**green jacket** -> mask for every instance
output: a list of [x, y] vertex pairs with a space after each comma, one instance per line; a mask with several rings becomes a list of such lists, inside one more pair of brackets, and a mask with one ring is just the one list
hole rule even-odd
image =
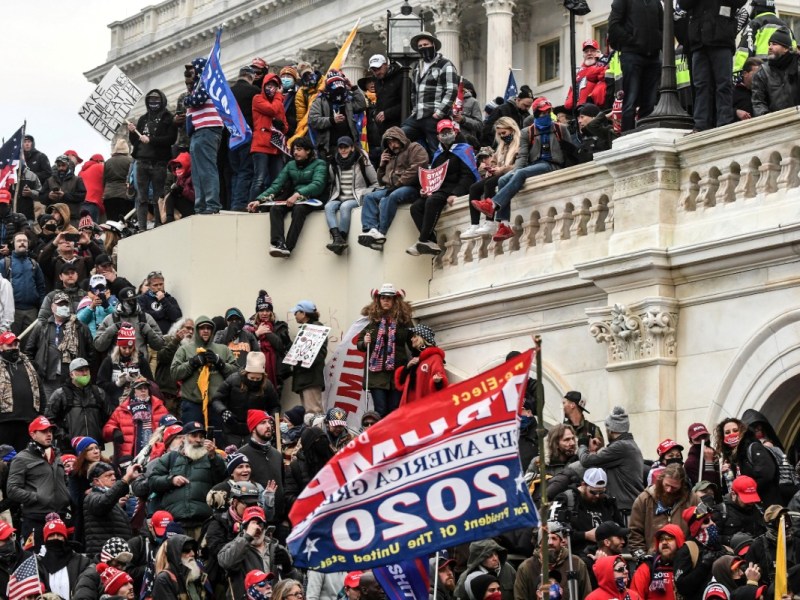
[[[395, 369], [406, 365], [409, 359], [410, 337], [409, 330], [410, 324], [398, 324], [395, 336]], [[390, 370], [385, 369], [377, 372], [369, 372], [368, 382], [370, 389], [379, 389], [390, 390], [394, 389], [394, 369]], [[357, 349], [362, 352], [366, 352], [367, 348], [363, 338], [368, 332], [371, 337], [370, 356], [373, 352], [378, 341], [378, 332], [380, 321], [372, 321], [360, 332], [357, 343]], [[365, 362], [365, 370], [364, 385], [367, 381], [367, 371], [369, 364], [369, 356]]]
[[[324, 373], [325, 361], [327, 353], [327, 338], [321, 347], [312, 365], [308, 368], [302, 367], [299, 361], [292, 369], [292, 391], [299, 394], [303, 390], [314, 387], [318, 387], [324, 390]], [[318, 320], [308, 324], [323, 326]]]
[[[170, 512], [177, 521], [186, 521], [200, 524], [212, 515], [212, 510], [206, 500], [206, 496], [213, 486], [225, 480], [226, 476], [225, 463], [217, 452], [213, 457], [204, 456], [198, 460], [192, 461], [179, 451], [171, 451], [156, 460], [149, 478], [150, 489], [161, 496], [161, 508]], [[181, 487], [173, 486], [172, 479], [179, 475], [185, 477], [191, 482]]]
[[307, 198], [315, 198], [324, 202], [328, 199], [322, 197], [327, 183], [327, 164], [322, 159], [313, 159], [301, 169], [293, 159], [282, 169], [278, 176], [273, 182], [257, 199], [262, 200], [271, 195], [278, 196], [287, 184], [291, 185], [293, 191]]
[[[181, 398], [198, 404], [202, 404], [202, 396], [198, 387], [198, 378], [202, 368], [196, 368], [190, 362], [200, 348], [212, 351], [223, 360], [223, 366], [216, 368], [212, 368], [209, 380], [208, 401], [210, 406], [211, 400], [228, 375], [238, 371], [239, 367], [233, 354], [227, 346], [210, 341], [204, 345], [199, 336], [199, 332], [196, 331], [193, 342], [185, 345], [180, 345], [171, 363], [170, 374], [175, 381], [182, 381]], [[195, 322], [195, 328], [198, 329], [201, 323], [213, 323], [207, 316], [200, 316]], [[209, 340], [213, 340], [214, 332], [213, 330]]]

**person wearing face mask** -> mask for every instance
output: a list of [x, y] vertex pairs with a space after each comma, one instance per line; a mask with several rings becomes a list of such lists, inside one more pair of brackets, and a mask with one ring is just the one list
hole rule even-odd
[[446, 206], [452, 206], [458, 196], [466, 194], [472, 185], [481, 178], [471, 146], [463, 142], [463, 137], [458, 136], [458, 125], [449, 119], [442, 119], [437, 122], [436, 128], [439, 145], [430, 164], [430, 170], [443, 169], [444, 175], [436, 189], [430, 190], [427, 196], [423, 190], [411, 206], [410, 213], [419, 233], [418, 242], [406, 249], [406, 253], [412, 256], [440, 254], [441, 249], [438, 245], [435, 230], [439, 217]]
[[[606, 96], [606, 90], [605, 73], [608, 65], [601, 61], [602, 55], [598, 41], [593, 39], [588, 39], [582, 44], [583, 62], [579, 67], [576, 76], [576, 88], [578, 92], [578, 98], [577, 107], [589, 103], [599, 106], [603, 106]], [[570, 86], [564, 106], [568, 111], [572, 111], [575, 107], [572, 95], [574, 89]]]
[[573, 137], [566, 125], [552, 121], [552, 104], [544, 97], [540, 97], [533, 103], [534, 117], [533, 124], [522, 131], [520, 145], [514, 170], [502, 176], [498, 182], [499, 192], [492, 198], [471, 201], [471, 205], [491, 219], [501, 223], [492, 239], [497, 242], [513, 237], [514, 233], [510, 226], [511, 210], [510, 205], [513, 198], [522, 188], [529, 178], [549, 173], [565, 166], [567, 157], [566, 144], [573, 144]]
[[777, 463], [769, 449], [762, 445], [748, 425], [739, 419], [727, 418], [715, 427], [715, 446], [722, 460], [721, 470], [727, 489], [731, 489], [732, 483], [739, 475], [748, 475], [756, 481], [758, 493], [765, 505], [782, 504], [783, 500], [778, 485], [779, 472]]
[[285, 66], [280, 70], [279, 75], [281, 83], [281, 92], [283, 96], [284, 111], [286, 115], [286, 121], [288, 130], [286, 135], [287, 139], [292, 137], [296, 131], [297, 123], [296, 101], [297, 89], [297, 83], [300, 77], [296, 68], [292, 66]]
[[69, 363], [78, 358], [94, 361], [95, 353], [88, 327], [78, 320], [73, 312], [69, 296], [63, 290], [54, 293], [50, 317], [45, 321], [38, 320], [25, 340], [23, 350], [33, 361], [44, 383], [46, 395], [49, 399], [58, 388], [70, 379]]
[[275, 180], [284, 164], [284, 156], [281, 150], [272, 143], [273, 130], [286, 134], [288, 129], [281, 90], [281, 80], [274, 74], [267, 74], [264, 78], [260, 93], [252, 98], [252, 111], [254, 124], [251, 151], [254, 173], [248, 196], [244, 199], [241, 209], [245, 209], [248, 202], [257, 198]]
[[84, 555], [75, 551], [76, 544], [69, 540], [67, 526], [56, 514], [50, 514], [43, 530], [44, 548], [43, 553], [37, 556], [40, 578], [48, 591], [58, 594], [63, 598], [69, 598], [71, 591], [75, 589], [80, 575], [91, 563], [91, 559]]
[[279, 424], [283, 457], [284, 467], [287, 468], [299, 449], [299, 442], [301, 436], [306, 427], [304, 419], [306, 413], [305, 408], [301, 405], [297, 405], [285, 411], [284, 411]]
[[[308, 113], [310, 107], [318, 93], [317, 84], [322, 74], [317, 71], [307, 62], [299, 62], [297, 68], [299, 76], [297, 92], [295, 96], [295, 111], [298, 124], [304, 119]], [[298, 130], [293, 137], [286, 141], [289, 145], [300, 136], [296, 135], [303, 132]]]
[[683, 454], [684, 448], [673, 440], [668, 438], [661, 442], [657, 449], [658, 459], [653, 462], [646, 476], [647, 485], [652, 485], [659, 474], [667, 465], [674, 463], [683, 465]]
[[656, 550], [654, 539], [655, 532], [668, 523], [673, 523], [681, 527], [685, 535], [689, 535], [689, 528], [681, 517], [683, 510], [691, 506], [696, 506], [700, 501], [688, 487], [686, 473], [681, 463], [672, 463], [662, 468], [654, 478], [654, 482], [641, 493], [633, 503], [628, 524], [630, 531], [628, 547], [633, 553], [651, 554]]
[[32, 555], [31, 551], [22, 550], [17, 540], [16, 529], [4, 521], [0, 521], [0, 589], [6, 590], [11, 576], [21, 563]]
[[131, 287], [124, 287], [117, 295], [118, 302], [113, 314], [107, 316], [98, 327], [94, 342], [94, 345], [98, 352], [107, 352], [116, 343], [120, 329], [126, 323], [132, 325], [135, 331], [136, 351], [147, 355], [147, 348], [157, 351], [163, 348], [165, 344], [164, 337], [158, 324], [152, 316], [142, 310], [139, 304], [135, 290]]
[[247, 424], [249, 410], [256, 409], [272, 414], [280, 410], [279, 398], [275, 388], [266, 376], [264, 355], [259, 351], [247, 353], [246, 364], [244, 368], [228, 376], [212, 397], [212, 407], [223, 421], [223, 438], [225, 446], [233, 444], [238, 447], [246, 443], [251, 431]]
[[29, 441], [22, 423], [28, 423], [37, 416], [46, 404], [46, 396], [43, 384], [30, 359], [25, 355], [20, 353], [18, 337], [9, 330], [0, 334], [0, 403], [10, 409], [0, 413], [0, 438], [5, 444], [9, 444], [17, 451], [21, 451]]
[[775, 571], [778, 533], [782, 516], [785, 525], [786, 539], [786, 554], [787, 568], [791, 568], [800, 563], [800, 543], [795, 537], [795, 530], [793, 526], [793, 518], [786, 507], [775, 504], [767, 507], [764, 511], [763, 520], [766, 526], [766, 531], [761, 535], [753, 539], [744, 557], [745, 561], [757, 565], [761, 576], [760, 581], [764, 584], [772, 584], [775, 579]]
[[765, 528], [762, 516], [758, 506], [762, 501], [758, 494], [756, 483], [751, 477], [741, 475], [733, 481], [730, 492], [724, 496], [723, 501], [715, 507], [712, 516], [714, 522], [718, 524], [722, 543], [729, 546], [733, 546], [732, 539], [734, 535], [741, 532], [749, 535], [754, 538], [765, 533]]
[[420, 59], [412, 71], [411, 113], [402, 124], [403, 131], [411, 141], [425, 140], [428, 152], [432, 155], [439, 144], [437, 124], [440, 120], [450, 117], [457, 94], [459, 82], [459, 76], [455, 65], [440, 53], [442, 43], [435, 35], [422, 31], [411, 38], [410, 46], [420, 55]]
[[714, 561], [730, 552], [722, 545], [717, 526], [713, 521], [708, 507], [703, 504], [699, 505], [687, 508], [683, 511], [682, 516], [689, 529], [686, 543], [678, 550], [674, 562], [674, 582], [676, 593], [681, 595], [685, 600], [701, 600], [703, 596], [703, 590], [710, 580]]
[[64, 449], [70, 448], [69, 441], [72, 437], [87, 436], [97, 440], [102, 439], [103, 426], [111, 416], [111, 408], [102, 389], [91, 383], [90, 366], [84, 358], [75, 358], [69, 365], [69, 381], [57, 389], [50, 397], [44, 414], [58, 425], [58, 431]]
[[243, 314], [237, 307], [232, 307], [227, 310], [225, 314], [226, 327], [215, 334], [214, 342], [228, 346], [235, 358], [240, 368], [244, 368], [246, 364], [248, 353], [259, 349], [259, 345], [254, 333], [245, 328], [245, 319]]
[[366, 99], [363, 93], [358, 87], [353, 85], [341, 71], [333, 70], [327, 74], [324, 90], [314, 99], [309, 110], [308, 124], [316, 136], [316, 146], [318, 153], [321, 158], [331, 157], [335, 154], [338, 140], [342, 137], [348, 137], [354, 140], [360, 138], [360, 131], [356, 124], [356, 115], [365, 111], [367, 107]]
[[[540, 535], [548, 535], [548, 554], [550, 579], [554, 578], [564, 583], [562, 593], [564, 600], [570, 600], [570, 592], [566, 584], [570, 568], [566, 532], [560, 523], [552, 521], [547, 524], [547, 530], [538, 530]], [[532, 556], [524, 560], [517, 571], [514, 586], [514, 600], [523, 600], [542, 597], [537, 594], [542, 578], [541, 551], [541, 545], [537, 544]], [[585, 597], [591, 590], [591, 582], [587, 566], [583, 561], [573, 556], [573, 568], [575, 572], [578, 595], [578, 600]], [[533, 530], [536, 538], [537, 530]]]
[[57, 203], [64, 203], [69, 207], [70, 215], [69, 219], [72, 226], [77, 228], [80, 217], [81, 207], [86, 195], [86, 189], [82, 179], [75, 175], [73, 163], [67, 155], [60, 155], [55, 162], [55, 170], [52, 175], [45, 180], [39, 196], [40, 201], [48, 207]]
[[[472, 600], [467, 583], [469, 577], [475, 573], [479, 575], [489, 575], [499, 585], [498, 590], [501, 594], [502, 600], [513, 600], [516, 575], [516, 570], [506, 561], [507, 551], [492, 539], [473, 541], [469, 546], [469, 555], [466, 569], [459, 578], [454, 596], [460, 600]], [[480, 600], [484, 596], [480, 594], [475, 600]]]
[[596, 589], [586, 596], [586, 600], [641, 600], [640, 594], [629, 588], [629, 567], [620, 556], [603, 556], [597, 560], [593, 566], [598, 585]]

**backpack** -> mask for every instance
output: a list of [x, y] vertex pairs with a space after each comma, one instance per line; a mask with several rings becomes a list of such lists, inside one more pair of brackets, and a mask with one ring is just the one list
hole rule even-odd
[[[798, 490], [798, 480], [794, 469], [787, 459], [785, 454], [777, 448], [766, 446], [762, 446], [768, 450], [776, 465], [777, 483], [780, 492], [785, 504], [787, 504]], [[752, 463], [752, 451], [753, 443], [748, 447], [747, 456], [748, 460]]]
[[[11, 256], [6, 256], [3, 261], [3, 265], [2, 276], [5, 279], [10, 281], [11, 275]], [[35, 271], [38, 266], [37, 260], [30, 258], [32, 264], [31, 271]]]
[[[565, 168], [579, 164], [578, 153], [577, 147], [569, 140], [565, 140], [558, 123], [554, 121], [552, 125], [556, 137], [560, 144], [564, 160], [562, 167]], [[532, 146], [535, 135], [537, 135], [534, 124], [531, 124], [528, 129], [529, 142]]]

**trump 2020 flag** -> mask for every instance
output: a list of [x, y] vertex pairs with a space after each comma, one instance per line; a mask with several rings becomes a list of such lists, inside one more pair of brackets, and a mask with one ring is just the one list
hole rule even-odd
[[389, 565], [374, 568], [373, 572], [378, 582], [385, 593], [388, 600], [428, 600], [430, 587], [428, 561], [422, 557], [411, 560], [405, 560]]
[[518, 454], [518, 412], [525, 389], [533, 350], [527, 352], [497, 367], [404, 406], [359, 435], [323, 467], [295, 501], [289, 516], [295, 526], [287, 541], [296, 565], [324, 572], [362, 570], [431, 554], [439, 549], [489, 537], [507, 530], [538, 525], [538, 517], [526, 486]]
[[504, 96], [504, 101], [508, 101], [509, 99], [517, 96], [518, 91], [517, 84], [515, 78], [511, 69], [509, 69], [509, 76], [506, 90]]
[[222, 70], [220, 63], [220, 43], [222, 28], [220, 27], [217, 31], [215, 42], [205, 67], [201, 75], [201, 79], [209, 95], [223, 122], [230, 133], [229, 148], [234, 149], [249, 142], [252, 137], [252, 132], [241, 111]]

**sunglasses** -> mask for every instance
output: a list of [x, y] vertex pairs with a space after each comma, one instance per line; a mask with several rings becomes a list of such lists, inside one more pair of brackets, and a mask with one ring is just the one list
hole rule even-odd
[[588, 490], [588, 493], [592, 496], [600, 496], [605, 495], [606, 491], [605, 489], [603, 490]]
[[147, 279], [151, 279], [155, 277], [163, 277], [162, 272], [160, 271], [152, 271], [147, 275]]
[[628, 570], [627, 566], [623, 565], [621, 565], [619, 566], [614, 568], [614, 572], [622, 573], [623, 572], [627, 572]]

